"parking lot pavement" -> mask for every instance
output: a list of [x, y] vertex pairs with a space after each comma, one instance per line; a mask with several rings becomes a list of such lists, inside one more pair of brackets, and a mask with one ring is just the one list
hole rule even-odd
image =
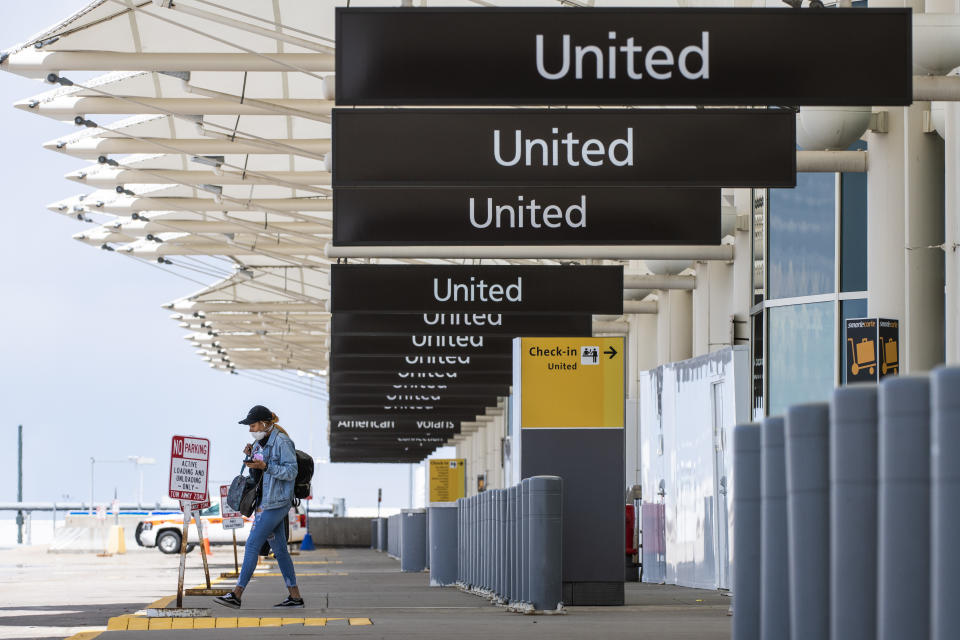
[[[208, 608], [211, 615], [191, 620], [151, 619], [141, 616], [114, 616], [109, 630], [97, 636], [103, 640], [156, 640], [156, 630], [166, 631], [160, 638], [184, 638], [203, 640], [218, 638], [272, 638], [322, 634], [366, 638], [476, 638], [491, 639], [523, 637], [554, 640], [595, 637], [607, 638], [727, 640], [730, 636], [729, 599], [715, 592], [660, 585], [627, 584], [626, 607], [570, 607], [566, 615], [526, 616], [507, 612], [478, 597], [450, 588], [430, 588], [427, 573], [400, 573], [399, 563], [384, 554], [364, 549], [321, 549], [295, 556], [298, 580], [307, 606], [303, 609], [278, 611], [272, 607], [287, 594], [274, 563], [265, 562], [245, 592], [243, 609], [235, 610], [219, 606], [208, 597], [185, 597], [184, 607]], [[219, 586], [232, 586], [232, 580], [222, 581]]]

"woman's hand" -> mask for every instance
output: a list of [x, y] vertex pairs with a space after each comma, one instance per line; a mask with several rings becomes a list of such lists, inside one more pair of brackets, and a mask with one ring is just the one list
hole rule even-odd
[[244, 454], [249, 457], [252, 453], [252, 444], [247, 443], [249, 444], [246, 444], [243, 450]]
[[256, 469], [263, 470], [267, 468], [267, 464], [262, 460], [257, 460], [253, 461], [249, 461], [245, 462], [246, 466], [251, 469]]

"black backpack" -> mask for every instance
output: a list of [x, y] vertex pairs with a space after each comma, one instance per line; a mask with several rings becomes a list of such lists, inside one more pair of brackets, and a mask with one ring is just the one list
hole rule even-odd
[[312, 490], [311, 483], [314, 470], [314, 462], [311, 456], [300, 450], [295, 450], [298, 468], [298, 470], [294, 485], [294, 497], [298, 499], [304, 499], [311, 495]]

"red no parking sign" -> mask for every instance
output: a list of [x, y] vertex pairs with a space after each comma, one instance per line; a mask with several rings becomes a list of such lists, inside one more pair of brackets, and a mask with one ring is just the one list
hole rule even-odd
[[171, 451], [169, 486], [168, 494], [170, 498], [194, 502], [205, 502], [207, 498], [207, 476], [210, 444], [208, 439], [188, 436], [173, 436]]

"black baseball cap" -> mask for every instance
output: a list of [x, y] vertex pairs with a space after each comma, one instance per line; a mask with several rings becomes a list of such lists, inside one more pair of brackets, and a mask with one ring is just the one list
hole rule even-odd
[[262, 405], [254, 405], [249, 411], [246, 418], [237, 422], [240, 424], [249, 425], [261, 421], [268, 421], [272, 420], [273, 415], [271, 411]]

